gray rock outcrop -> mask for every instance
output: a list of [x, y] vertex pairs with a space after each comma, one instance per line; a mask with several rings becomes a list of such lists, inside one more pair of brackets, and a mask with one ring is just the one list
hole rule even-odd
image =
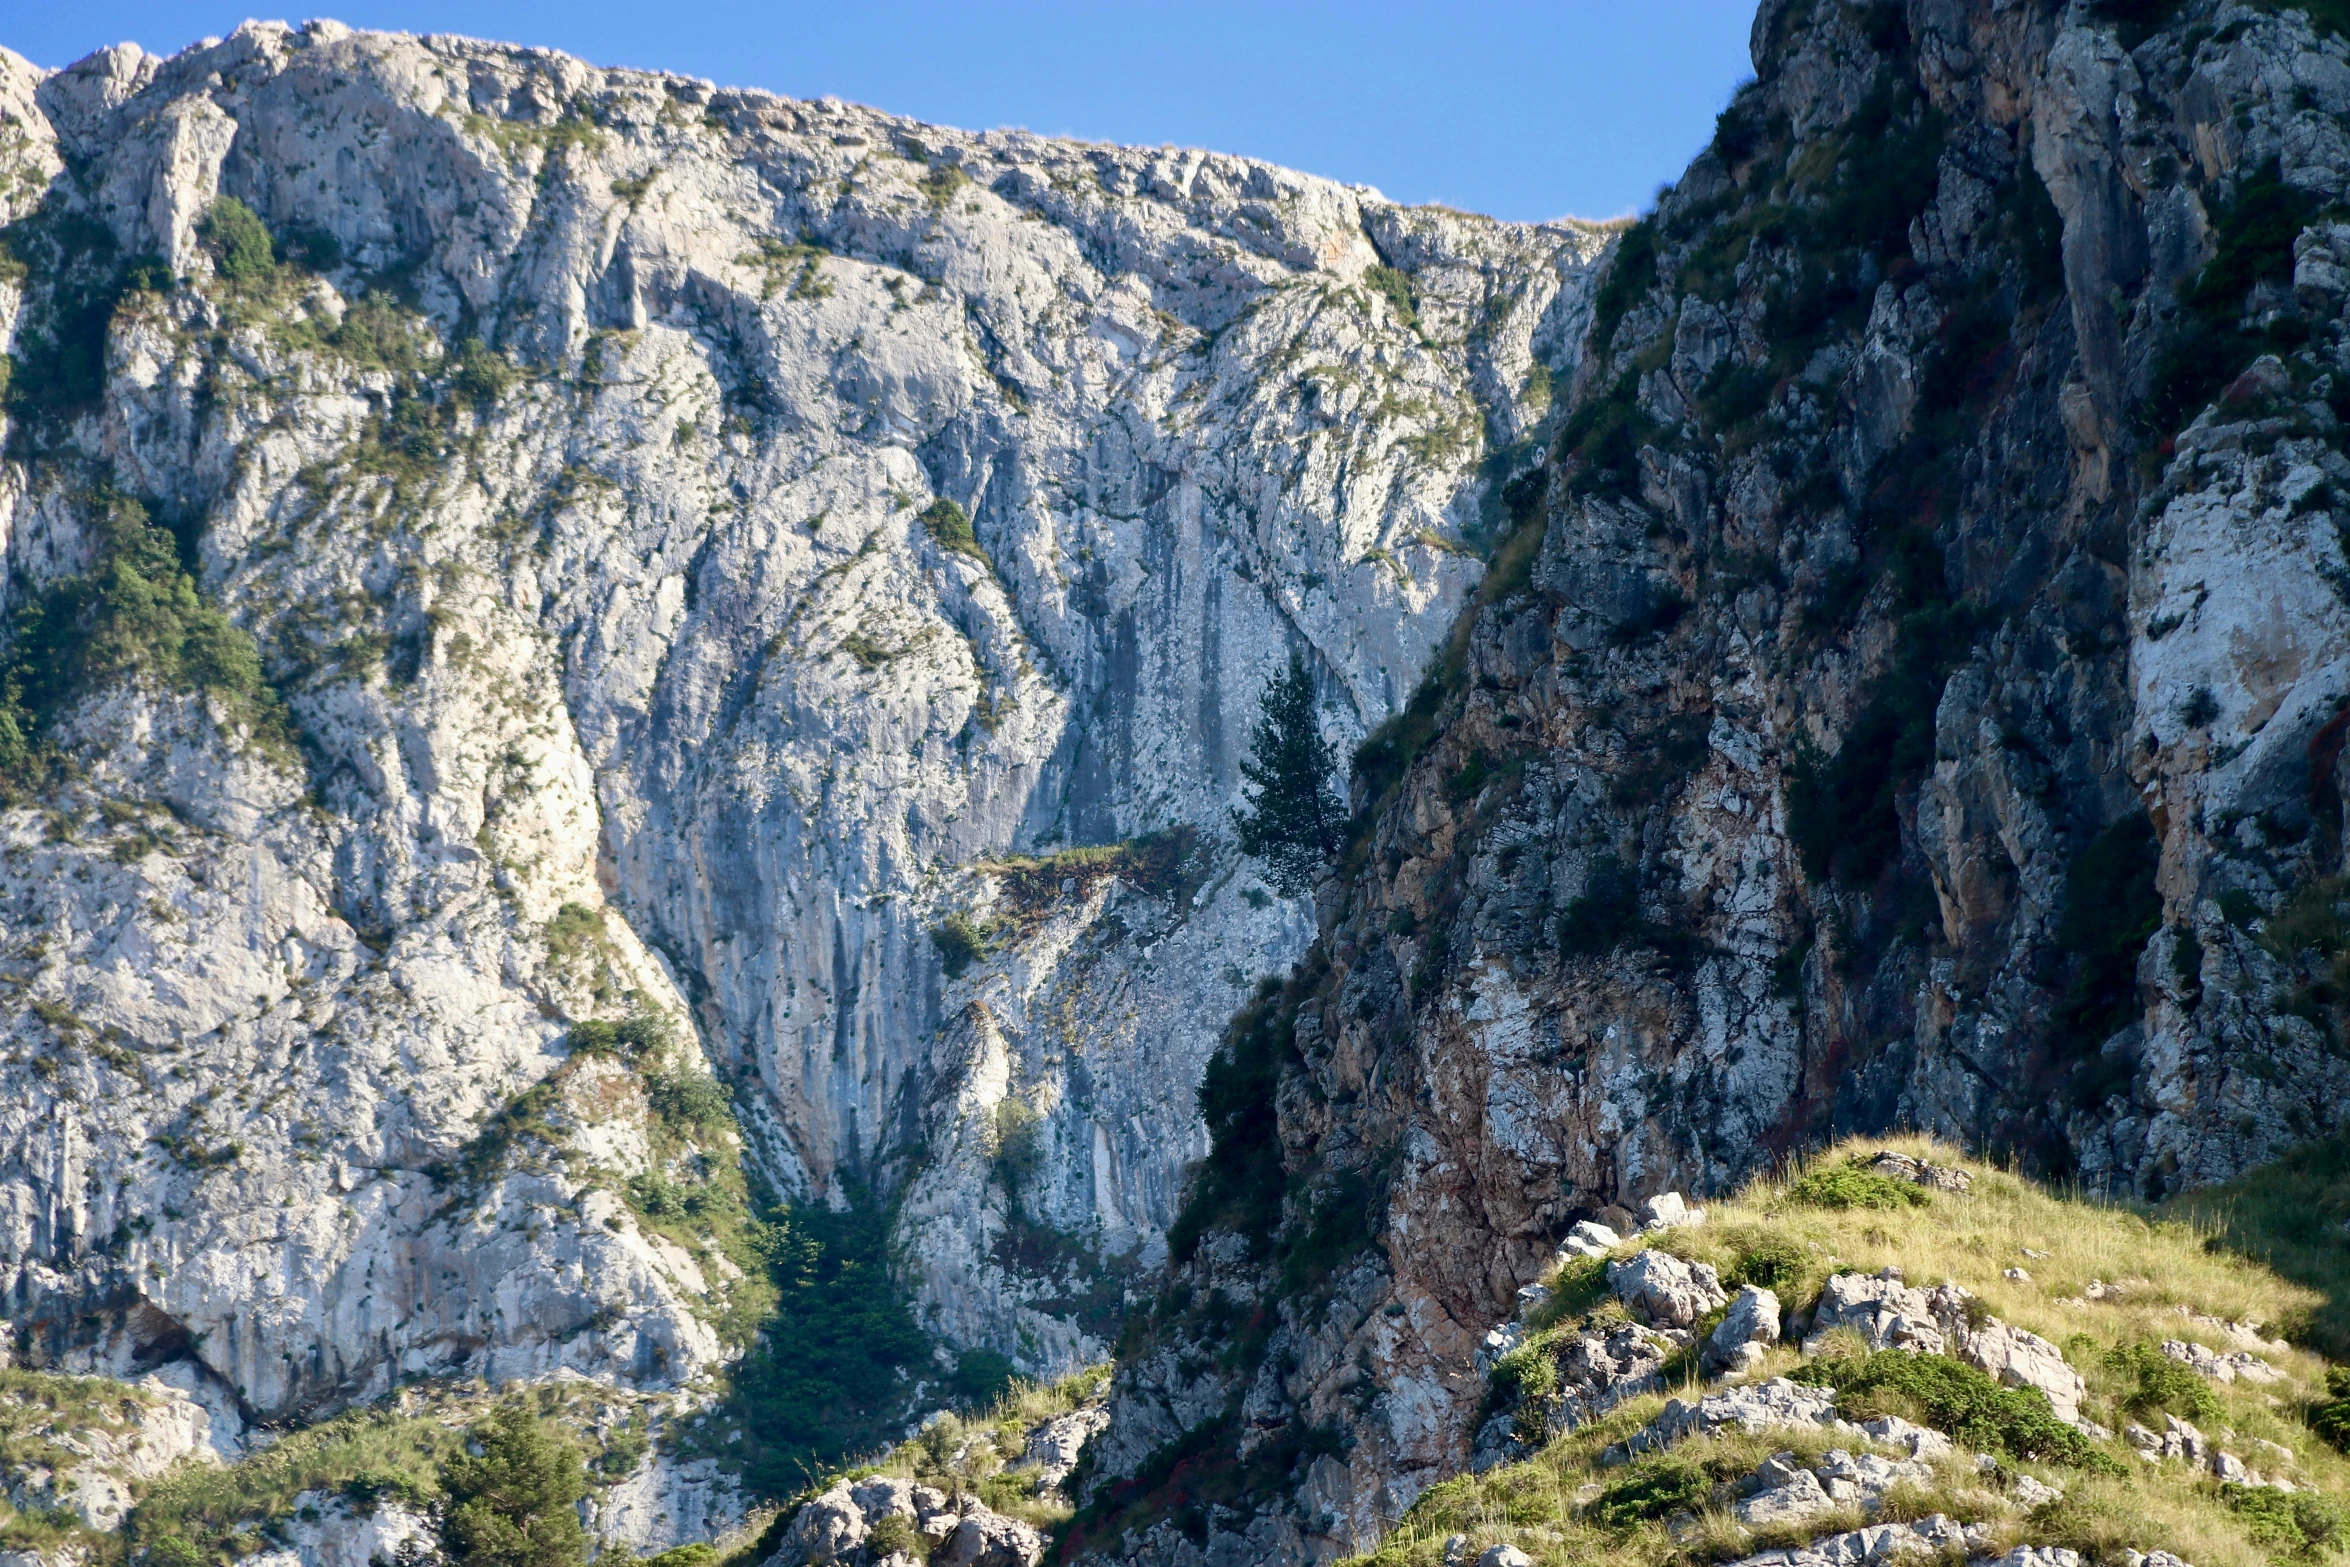
[[1710, 1263], [1688, 1262], [1660, 1250], [1644, 1250], [1630, 1259], [1608, 1263], [1608, 1283], [1618, 1299], [1647, 1322], [1660, 1327], [1687, 1329], [1728, 1300]]
[[1781, 1305], [1775, 1293], [1755, 1284], [1742, 1285], [1721, 1321], [1708, 1336], [1704, 1353], [1705, 1362], [1715, 1370], [1744, 1372], [1762, 1361], [1768, 1346], [1778, 1343], [1781, 1333]]
[[1815, 1308], [1806, 1350], [1816, 1349], [1828, 1332], [1840, 1328], [1860, 1333], [1872, 1350], [1899, 1349], [1923, 1353], [1948, 1353], [1986, 1372], [2007, 1386], [2034, 1388], [2045, 1395], [2060, 1419], [2079, 1424], [2081, 1403], [2087, 1392], [2086, 1380], [2065, 1361], [2062, 1351], [2047, 1340], [1977, 1309], [1969, 1292], [1949, 1284], [1926, 1290], [1907, 1286], [1893, 1269], [1874, 1276], [1849, 1274], [1831, 1275]]

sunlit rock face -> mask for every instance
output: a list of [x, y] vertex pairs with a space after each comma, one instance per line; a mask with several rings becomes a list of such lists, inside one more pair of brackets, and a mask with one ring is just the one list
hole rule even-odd
[[[1507, 479], [1576, 371], [1602, 229], [1498, 224], [1223, 156], [973, 134], [496, 45], [259, 23], [165, 60], [123, 45], [51, 74], [0, 53], [0, 191], [15, 265], [0, 273], [0, 322], [17, 357], [0, 500], [15, 610], [109, 565], [140, 510], [260, 657], [257, 689], [147, 659], [57, 698], [42, 734], [55, 761], [0, 812], [0, 982], [9, 994], [0, 1112], [0, 1241], [10, 1314], [49, 1362], [125, 1373], [172, 1364], [217, 1420], [293, 1417], [442, 1371], [675, 1388], [726, 1358], [736, 1265], [648, 1219], [640, 1182], [685, 1170], [646, 1094], [704, 1072], [732, 1085], [748, 1164], [781, 1197], [896, 1204], [906, 1286], [933, 1332], [1046, 1372], [1100, 1357], [1133, 1272], [1160, 1257], [1186, 1165], [1207, 1147], [1192, 1092], [1227, 1016], [1311, 939], [1308, 903], [1272, 894], [1232, 850], [1229, 813], [1263, 682], [1300, 654], [1342, 748], [1403, 703], [1480, 576]], [[572, 1049], [574, 1024], [643, 1013], [672, 1020], [660, 1062]], [[247, 267], [224, 236], [224, 196], [257, 213], [276, 245]]]

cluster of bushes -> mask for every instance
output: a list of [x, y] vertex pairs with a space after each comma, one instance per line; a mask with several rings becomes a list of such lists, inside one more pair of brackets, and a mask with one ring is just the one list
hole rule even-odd
[[1789, 1186], [1787, 1199], [1799, 1204], [1831, 1210], [1869, 1209], [1896, 1212], [1930, 1204], [1929, 1192], [1915, 1183], [1872, 1170], [1855, 1161], [1812, 1169]]
[[577, 1444], [522, 1399], [508, 1399], [459, 1432], [428, 1416], [406, 1418], [379, 1412], [349, 1414], [298, 1434], [226, 1469], [186, 1465], [158, 1484], [128, 1517], [123, 1534], [136, 1567], [206, 1567], [248, 1555], [258, 1540], [275, 1537], [303, 1495], [334, 1494], [362, 1515], [392, 1501], [435, 1513], [442, 1559], [454, 1567], [585, 1567], [589, 1545], [576, 1506], [589, 1490], [588, 1470]]
[[19, 610], [8, 647], [0, 657], [0, 792], [18, 798], [43, 784], [58, 761], [52, 726], [74, 702], [125, 681], [138, 680], [162, 690], [207, 695], [227, 719], [275, 754], [292, 755], [291, 725], [285, 709], [264, 678], [259, 652], [251, 637], [200, 594], [194, 573], [195, 538], [157, 525], [141, 501], [103, 487], [85, 497], [83, 511], [95, 549], [87, 571], [49, 584]]
[[723, 1431], [740, 1431], [740, 1440], [710, 1447], [711, 1455], [740, 1465], [744, 1484], [756, 1495], [789, 1496], [847, 1457], [886, 1445], [902, 1421], [907, 1372], [929, 1363], [931, 1343], [915, 1324], [893, 1279], [889, 1246], [893, 1209], [862, 1195], [838, 1213], [818, 1203], [771, 1210], [758, 1239], [774, 1292], [770, 1323], [726, 1374]]

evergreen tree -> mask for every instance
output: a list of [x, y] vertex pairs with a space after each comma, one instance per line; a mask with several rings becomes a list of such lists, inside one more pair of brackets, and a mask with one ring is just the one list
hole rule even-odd
[[462, 1452], [445, 1466], [441, 1480], [447, 1499], [440, 1530], [447, 1559], [461, 1567], [579, 1567], [586, 1560], [586, 1539], [575, 1505], [587, 1492], [586, 1476], [577, 1450], [549, 1430], [519, 1402], [505, 1403], [469, 1432], [469, 1445], [480, 1453]]
[[1287, 894], [1302, 891], [1344, 845], [1345, 808], [1329, 782], [1335, 760], [1317, 725], [1313, 681], [1301, 657], [1293, 650], [1287, 674], [1270, 681], [1261, 698], [1261, 713], [1252, 733], [1251, 756], [1240, 765], [1249, 788], [1243, 791], [1247, 809], [1233, 813], [1243, 851], [1266, 862], [1274, 884]]

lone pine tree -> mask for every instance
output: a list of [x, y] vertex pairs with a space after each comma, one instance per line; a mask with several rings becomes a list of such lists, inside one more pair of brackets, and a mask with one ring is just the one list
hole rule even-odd
[[1329, 782], [1335, 760], [1317, 725], [1313, 681], [1300, 656], [1293, 651], [1286, 675], [1274, 677], [1261, 696], [1261, 713], [1252, 733], [1250, 756], [1242, 762], [1246, 808], [1233, 812], [1242, 851], [1265, 862], [1275, 885], [1287, 894], [1302, 891], [1344, 845], [1344, 807]]

